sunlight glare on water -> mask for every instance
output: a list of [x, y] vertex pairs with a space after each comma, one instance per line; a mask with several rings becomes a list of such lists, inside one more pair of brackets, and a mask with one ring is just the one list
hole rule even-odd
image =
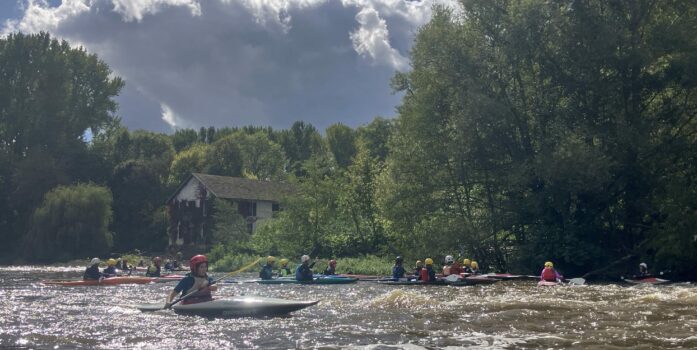
[[[222, 298], [237, 295], [252, 295], [299, 300], [322, 300], [319, 304], [283, 317], [249, 318], [209, 318], [177, 315], [168, 310], [146, 313], [141, 312], [132, 305], [151, 302], [162, 302], [174, 283], [158, 283], [139, 285], [64, 287], [40, 284], [43, 279], [80, 279], [83, 267], [12, 266], [0, 268], [0, 345], [33, 348], [110, 349], [123, 348], [146, 349], [294, 348], [351, 349], [429, 349], [606, 348], [656, 349], [697, 348], [697, 310], [697, 290], [691, 283], [660, 286], [624, 286], [609, 284], [583, 286], [537, 287], [534, 281], [504, 281], [489, 285], [460, 287], [424, 286], [388, 286], [369, 282], [341, 285], [262, 285], [251, 283], [221, 285], [216, 296]], [[250, 273], [242, 279], [255, 277]]]

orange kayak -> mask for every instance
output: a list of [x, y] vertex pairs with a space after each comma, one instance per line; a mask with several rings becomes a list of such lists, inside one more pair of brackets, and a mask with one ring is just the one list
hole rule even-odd
[[156, 278], [146, 277], [124, 276], [119, 276], [115, 277], [105, 278], [100, 281], [98, 280], [45, 280], [40, 283], [49, 285], [70, 286], [91, 286], [102, 285], [106, 286], [110, 285], [127, 284], [143, 284], [150, 283], [156, 281]]

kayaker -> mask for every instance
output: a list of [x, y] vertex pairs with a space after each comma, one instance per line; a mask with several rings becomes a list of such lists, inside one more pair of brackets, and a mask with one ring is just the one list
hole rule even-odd
[[172, 261], [172, 270], [178, 270], [182, 268], [181, 264], [179, 261], [183, 259], [183, 255], [181, 252], [177, 252], [175, 257]]
[[148, 277], [160, 277], [161, 275], [161, 258], [159, 257], [155, 257], [152, 261], [152, 263], [148, 268], [145, 275]]
[[104, 278], [103, 274], [99, 271], [99, 269], [100, 259], [96, 257], [92, 259], [91, 258], [90, 265], [86, 269], [83, 275], [83, 280], [100, 280]]
[[466, 258], [463, 261], [463, 272], [466, 273], [471, 274], [472, 272], [470, 259]]
[[130, 270], [134, 267], [128, 265], [128, 260], [125, 258], [119, 258], [117, 261], [116, 268], [119, 269], [123, 271], [128, 271], [130, 274]]
[[169, 271], [173, 270], [173, 268], [172, 263], [170, 259], [165, 260], [164, 269]]
[[207, 275], [208, 265], [208, 261], [206, 255], [196, 255], [190, 259], [190, 268], [191, 272], [186, 275], [169, 294], [166, 300], [165, 308], [170, 308], [173, 300], [178, 294], [187, 295], [195, 291], [199, 291], [191, 296], [182, 301], [182, 304], [190, 304], [208, 301], [212, 301], [212, 296], [211, 292], [217, 290], [217, 286], [212, 285], [213, 279]]
[[336, 269], [337, 261], [333, 259], [328, 262], [328, 266], [327, 267], [324, 271], [323, 275], [335, 275], [336, 273]]
[[473, 275], [476, 275], [480, 273], [479, 267], [477, 262], [476, 261], [472, 261], [470, 266], [471, 268], [471, 272], [469, 272]]
[[414, 275], [416, 280], [420, 280], [421, 278], [421, 272], [423, 268], [423, 263], [421, 260], [417, 260], [416, 263], [416, 265], [414, 269]]
[[425, 261], [425, 268], [420, 271], [420, 280], [423, 282], [432, 282], [436, 281], [436, 274], [433, 268], [433, 260], [430, 258], [426, 258]]
[[464, 272], [464, 270], [461, 265], [460, 266], [459, 260], [455, 259], [453, 263], [450, 267], [450, 274], [452, 275], [456, 275], [460, 276], [460, 274]]
[[554, 269], [552, 261], [548, 261], [544, 263], [544, 267], [541, 273], [540, 278], [542, 281], [555, 282], [561, 282], [563, 278], [558, 272]]
[[316, 263], [317, 259], [310, 264], [310, 257], [307, 255], [303, 255], [301, 258], [301, 263], [296, 269], [295, 275], [297, 281], [313, 281], [313, 273], [311, 269]]
[[454, 261], [454, 260], [453, 256], [449, 255], [448, 254], [445, 258], [445, 263], [442, 269], [442, 273], [444, 277], [449, 276], [451, 273], [451, 267]]
[[392, 269], [392, 278], [395, 279], [400, 279], [405, 277], [406, 272], [403, 266], [403, 259], [401, 256], [397, 256], [395, 260], [395, 263]]
[[637, 276], [641, 278], [642, 277], [646, 277], [650, 276], [647, 265], [645, 262], [643, 262], [639, 264], [639, 272]]
[[105, 278], [106, 277], [113, 277], [117, 276], [116, 266], [116, 262], [117, 263], [115, 259], [112, 258], [107, 260], [107, 266], [102, 272]]
[[288, 266], [288, 264], [289, 260], [284, 258], [279, 261], [280, 265], [279, 269], [278, 274], [280, 277], [290, 276], [292, 272]]
[[259, 274], [259, 278], [263, 280], [269, 280], [273, 278], [273, 266], [275, 262], [275, 257], [271, 256], [267, 256], [266, 263], [262, 268]]

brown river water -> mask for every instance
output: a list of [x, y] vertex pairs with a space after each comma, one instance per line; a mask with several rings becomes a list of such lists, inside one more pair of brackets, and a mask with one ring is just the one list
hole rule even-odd
[[[132, 304], [161, 301], [173, 286], [172, 282], [135, 285], [76, 287], [45, 286], [39, 282], [44, 279], [80, 278], [83, 267], [64, 268], [33, 266], [0, 267], [0, 348], [103, 349], [220, 349], [237, 348], [284, 349], [549, 349], [697, 349], [697, 288], [691, 283], [656, 286], [632, 286], [608, 284], [581, 286], [537, 287], [534, 281], [503, 281], [491, 285], [458, 287], [428, 286], [389, 286], [366, 282], [344, 285], [258, 285], [254, 283], [221, 285], [215, 296], [253, 295], [302, 300], [322, 300], [319, 304], [284, 317], [211, 319], [197, 316], [179, 316], [168, 310], [142, 314]], [[250, 274], [240, 279], [255, 277]]]

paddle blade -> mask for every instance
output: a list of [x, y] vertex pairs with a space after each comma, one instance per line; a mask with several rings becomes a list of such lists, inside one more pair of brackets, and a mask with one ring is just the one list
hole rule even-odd
[[572, 278], [574, 279], [570, 279], [569, 282], [570, 284], [579, 285], [584, 285], [586, 281], [582, 278]]
[[153, 303], [149, 304], [144, 304], [136, 305], [134, 306], [142, 312], [152, 312], [156, 311], [163, 310], [165, 306], [165, 303]]

